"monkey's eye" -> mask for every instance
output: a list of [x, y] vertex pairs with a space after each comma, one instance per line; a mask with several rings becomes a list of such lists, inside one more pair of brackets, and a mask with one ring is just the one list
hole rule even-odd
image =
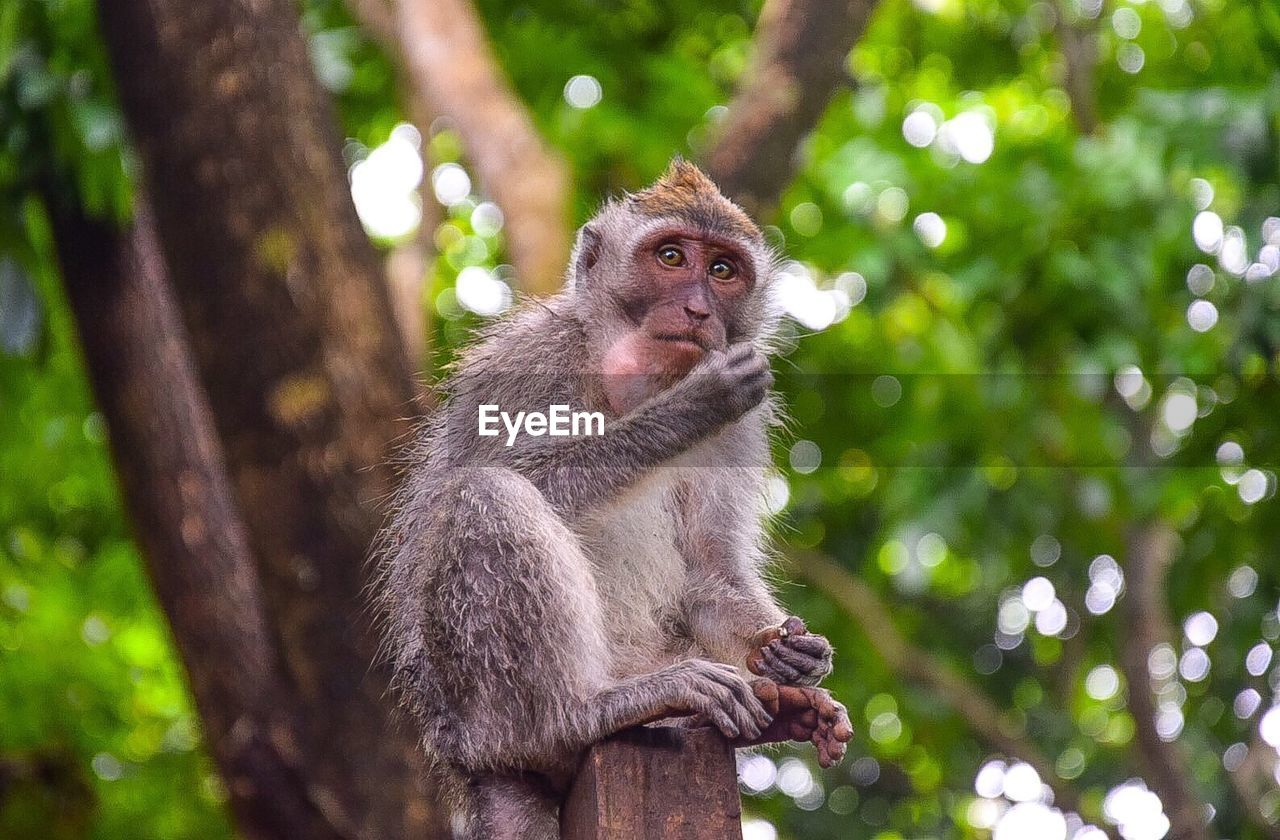
[[676, 267], [684, 265], [685, 261], [685, 255], [678, 247], [667, 245], [660, 248], [657, 252], [657, 257], [660, 262], [667, 266]]
[[715, 279], [721, 281], [727, 281], [733, 279], [737, 273], [736, 269], [733, 263], [724, 259], [717, 259], [709, 266], [708, 273]]

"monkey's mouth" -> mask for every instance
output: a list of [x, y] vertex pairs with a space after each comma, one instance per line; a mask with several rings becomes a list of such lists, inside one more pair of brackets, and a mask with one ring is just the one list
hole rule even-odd
[[681, 346], [685, 349], [695, 349], [701, 352], [707, 352], [710, 348], [706, 340], [697, 335], [689, 334], [662, 333], [651, 336], [656, 340]]

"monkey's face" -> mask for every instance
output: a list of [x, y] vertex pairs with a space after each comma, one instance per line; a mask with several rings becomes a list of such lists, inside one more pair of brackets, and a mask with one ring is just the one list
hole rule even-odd
[[640, 238], [624, 261], [624, 270], [610, 286], [632, 328], [610, 346], [602, 368], [611, 381], [606, 387], [611, 405], [621, 413], [684, 376], [708, 351], [725, 349], [729, 343], [753, 336], [748, 324], [758, 284], [753, 256], [733, 237], [682, 224], [665, 224]]
[[739, 322], [744, 302], [754, 293], [756, 285], [751, 258], [732, 239], [683, 225], [666, 225], [641, 238], [630, 254], [628, 276], [618, 290], [628, 315], [641, 332], [669, 355], [673, 363], [689, 359], [695, 361], [709, 350], [726, 348], [731, 336], [741, 332]]

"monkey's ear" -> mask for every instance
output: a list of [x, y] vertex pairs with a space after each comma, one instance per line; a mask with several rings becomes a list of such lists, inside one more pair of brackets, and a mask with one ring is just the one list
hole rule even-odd
[[602, 250], [602, 236], [595, 226], [587, 224], [580, 229], [573, 253], [574, 280], [575, 285], [587, 283], [590, 272], [598, 261]]

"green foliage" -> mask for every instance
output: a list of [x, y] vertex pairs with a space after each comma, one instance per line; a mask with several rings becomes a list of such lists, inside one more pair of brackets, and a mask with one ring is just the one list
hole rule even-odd
[[[841, 320], [817, 330], [787, 319], [788, 349], [777, 370], [794, 419], [777, 452], [788, 501], [778, 527], [786, 542], [832, 556], [889, 604], [897, 631], [994, 699], [1011, 733], [1036, 745], [1096, 819], [1105, 792], [1142, 772], [1123, 679], [1101, 691], [1127, 637], [1127, 594], [1099, 616], [1085, 607], [1093, 560], [1107, 554], [1126, 566], [1132, 529], [1153, 520], [1171, 523], [1180, 539], [1167, 599], [1175, 623], [1204, 610], [1218, 621], [1206, 677], [1168, 682], [1196, 792], [1214, 807], [1220, 836], [1262, 837], [1230, 785], [1221, 758], [1231, 744], [1252, 742], [1257, 725], [1232, 711], [1242, 689], [1275, 695], [1276, 669], [1250, 675], [1245, 653], [1280, 640], [1276, 468], [1280, 446], [1280, 279], [1240, 277], [1262, 254], [1266, 221], [1280, 212], [1280, 19], [1273, 2], [1106, 2], [1098, 19], [1023, 0], [885, 0], [849, 62], [856, 89], [838, 96], [801, 152], [801, 166], [767, 232], [792, 260], [797, 288], [852, 304]], [[123, 215], [129, 202], [128, 166], [89, 2], [20, 2], [0, 12], [0, 317], [6, 354], [0, 364], [0, 765], [39, 761], [57, 769], [50, 784], [0, 794], [0, 835], [220, 837], [228, 831], [170, 643], [126, 535], [97, 415], [92, 413], [43, 229], [26, 195], [46, 163], [71, 176], [95, 211]], [[758, 3], [479, 1], [498, 56], [541, 130], [574, 168], [580, 218], [607, 193], [644, 184], [677, 152], [698, 156], [745, 63]], [[749, 812], [770, 819], [784, 837], [987, 837], [974, 823], [974, 774], [991, 755], [947, 697], [922, 689], [888, 668], [839, 601], [816, 588], [785, 584], [782, 596], [841, 652], [831, 683], [859, 729], [845, 767], [820, 773], [804, 749], [773, 756], [786, 781], [747, 798]], [[354, 28], [338, 0], [310, 0], [304, 14], [320, 76], [335, 94], [353, 159], [386, 139], [404, 111], [395, 68]], [[438, 363], [448, 358], [479, 319], [459, 306], [453, 283], [464, 268], [502, 263], [502, 233], [475, 224], [477, 196], [448, 208], [430, 236], [439, 249], [429, 296]], [[1098, 51], [1092, 71], [1098, 131], [1082, 136], [1068, 94], [1062, 45], [1074, 26]], [[1067, 630], [1049, 634], [1030, 627], [996, 638], [1002, 615], [1015, 628], [1023, 584], [1043, 575], [1068, 613]], [[1244, 261], [1199, 250], [1191, 226], [1203, 209], [1242, 232]], [[456, 136], [440, 123], [423, 140], [428, 166], [467, 162]], [[598, 79], [604, 96], [593, 108], [571, 107], [563, 89], [579, 73]], [[1192, 307], [1212, 303], [1217, 322], [1195, 331]], [[1224, 441], [1239, 444], [1244, 463], [1219, 462]], [[1280, 818], [1280, 795], [1271, 784], [1260, 806]], [[953, 150], [933, 135], [940, 129], [972, 145]], [[1262, 498], [1254, 500], [1245, 469], [1259, 470]], [[40, 329], [10, 341], [36, 313]], [[1189, 396], [1199, 417], [1179, 419]], [[1144, 379], [1114, 379], [1132, 365]], [[1116, 385], [1138, 388], [1127, 405]]]

